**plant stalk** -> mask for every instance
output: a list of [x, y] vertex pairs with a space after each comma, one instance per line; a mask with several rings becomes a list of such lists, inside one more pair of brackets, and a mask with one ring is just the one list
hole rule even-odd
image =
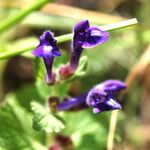
[[[107, 31], [111, 31], [127, 27], [134, 25], [138, 23], [136, 18], [132, 19], [127, 20], [114, 23], [106, 25], [100, 27], [101, 29]], [[0, 54], [0, 60], [8, 58], [21, 54], [25, 52], [30, 51], [34, 49], [35, 49], [36, 46], [33, 44], [34, 45], [24, 49], [22, 49], [11, 51], [4, 52]], [[62, 35], [54, 38], [57, 40], [57, 43], [62, 43], [68, 41], [70, 41], [73, 37], [73, 33], [69, 33], [71, 34]], [[48, 0], [44, 0], [46, 1]]]

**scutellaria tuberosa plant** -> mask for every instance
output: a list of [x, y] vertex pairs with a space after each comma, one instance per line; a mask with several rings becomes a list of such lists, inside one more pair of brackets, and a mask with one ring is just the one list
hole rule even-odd
[[[90, 26], [89, 21], [87, 20], [83, 20], [79, 22], [78, 22], [73, 29], [73, 38], [71, 47], [71, 51], [70, 60], [68, 64], [61, 66], [60, 66], [59, 70], [58, 68], [59, 72], [57, 79], [61, 80], [65, 80], [65, 78], [69, 78], [69, 77], [74, 75], [79, 65], [80, 58], [82, 53], [84, 49], [89, 49], [102, 44], [108, 41], [110, 34], [99, 27], [95, 26]], [[80, 96], [73, 98], [71, 98], [61, 102], [55, 106], [56, 110], [60, 111], [64, 110], [69, 109], [80, 104], [81, 103], [85, 103], [89, 106], [93, 108], [93, 113], [100, 113], [106, 111], [114, 110], [122, 108], [120, 104], [114, 99], [113, 94], [121, 90], [126, 88], [126, 85], [122, 82], [118, 80], [108, 80], [106, 81], [98, 84], [93, 88], [87, 92], [85, 92]], [[39, 38], [40, 42], [36, 49], [32, 52], [32, 54], [38, 57], [42, 57], [43, 58], [46, 70], [46, 83], [49, 85], [53, 84], [57, 84], [55, 78], [56, 78], [56, 74], [52, 72], [52, 69], [54, 57], [60, 56], [61, 58], [61, 53], [57, 45], [57, 41], [54, 39], [53, 34], [51, 31], [45, 31]], [[53, 101], [49, 101], [50, 104]], [[66, 77], [64, 78], [61, 77]]]

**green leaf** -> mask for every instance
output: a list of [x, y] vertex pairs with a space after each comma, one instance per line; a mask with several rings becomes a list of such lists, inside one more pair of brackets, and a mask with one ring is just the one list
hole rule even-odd
[[63, 99], [67, 94], [68, 96], [68, 90], [69, 92], [70, 85], [64, 82], [65, 83], [61, 83], [53, 86], [52, 89], [53, 87], [55, 91], [55, 95], [56, 95], [61, 99]]
[[51, 113], [50, 112], [50, 111], [45, 109], [43, 106], [36, 102], [32, 102], [31, 105], [34, 116], [33, 119], [33, 127], [35, 130], [44, 131], [48, 133], [51, 132], [58, 132], [64, 128], [64, 125], [61, 120], [60, 120], [55, 116]]
[[65, 112], [58, 114], [63, 118], [65, 126], [64, 130], [62, 130], [62, 134], [69, 136], [71, 136], [72, 139], [75, 146], [75, 149], [89, 150], [94, 149], [99, 149], [103, 150], [106, 149], [107, 137], [109, 125], [108, 119], [109, 115], [109, 113], [103, 113], [99, 115], [96, 115], [92, 113], [91, 109], [87, 110], [84, 110], [76, 112]]
[[15, 90], [14, 96], [16, 100], [17, 98], [19, 105], [20, 105], [25, 109], [30, 112], [31, 112], [31, 105], [30, 107], [31, 101], [36, 100], [40, 103], [44, 103], [45, 102], [40, 96], [37, 90], [35, 85], [33, 84], [28, 84], [24, 86], [23, 87], [16, 91]]
[[20, 107], [13, 94], [10, 94], [6, 96], [7, 103], [0, 109], [0, 149], [11, 150], [35, 150], [39, 149], [42, 150], [46, 150], [46, 148], [40, 143], [35, 135], [37, 135], [31, 127], [31, 116], [29, 112], [25, 111], [26, 110], [22, 107]]
[[81, 76], [85, 75], [87, 67], [87, 63], [88, 61], [87, 60], [87, 56], [82, 56], [80, 60], [79, 66], [78, 67], [75, 73], [76, 76]]

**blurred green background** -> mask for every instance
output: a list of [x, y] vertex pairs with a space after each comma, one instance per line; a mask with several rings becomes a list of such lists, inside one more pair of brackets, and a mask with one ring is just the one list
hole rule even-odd
[[[19, 50], [27, 47], [36, 45], [35, 39], [45, 30], [50, 30], [54, 32], [55, 36], [70, 33], [74, 24], [78, 21], [84, 19], [89, 19], [90, 23], [96, 25], [103, 25], [131, 18], [137, 18], [139, 23], [135, 26], [116, 30], [111, 32], [110, 40], [105, 44], [89, 50], [85, 50], [83, 54], [88, 57], [88, 71], [84, 77], [72, 83], [68, 93], [73, 96], [78, 95], [84, 91], [89, 89], [96, 84], [108, 79], [118, 79], [124, 81], [129, 76], [131, 81], [129, 90], [122, 101], [123, 109], [119, 116], [119, 122], [115, 136], [115, 150], [119, 149], [134, 150], [149, 150], [150, 144], [150, 69], [150, 1], [148, 0], [73, 0], [60, 0], [45, 5], [39, 10], [31, 13], [20, 22], [16, 23], [14, 26], [1, 33], [0, 38], [0, 55], [8, 51]], [[28, 147], [31, 143], [35, 143], [35, 149], [40, 149], [44, 148], [36, 143], [39, 140], [42, 145], [46, 142], [43, 139], [45, 133], [38, 133], [31, 129], [31, 118], [29, 117], [22, 118], [18, 113], [23, 110], [27, 117], [30, 113], [30, 104], [31, 100], [36, 99], [42, 101], [35, 86], [35, 82], [33, 60], [33, 55], [32, 57], [29, 51], [20, 55], [0, 60], [0, 99], [3, 106], [6, 100], [10, 101], [10, 108], [2, 108], [0, 115], [0, 124], [5, 127], [0, 128], [0, 146], [4, 149], [34, 149]], [[90, 110], [85, 110], [80, 112], [64, 114], [66, 121], [67, 131], [63, 131], [64, 135], [70, 136], [71, 134], [75, 146], [77, 150], [92, 149], [96, 150], [101, 149], [106, 149], [107, 137], [109, 124], [110, 112], [94, 117]], [[12, 17], [24, 8], [30, 5], [37, 0], [0, 0], [0, 24], [8, 17]], [[70, 46], [71, 42], [60, 44], [64, 57], [60, 60], [56, 59], [55, 66], [61, 62], [67, 63], [71, 47]], [[20, 122], [19, 128], [17, 123], [11, 126], [11, 122], [16, 122], [16, 120]], [[15, 117], [7, 115], [12, 111]], [[86, 121], [81, 122], [81, 118], [85, 118]], [[11, 102], [11, 99], [15, 99], [15, 103]], [[26, 125], [26, 118], [30, 123]], [[83, 130], [86, 125], [87, 131]], [[17, 127], [20, 131], [15, 132]], [[5, 133], [8, 129], [9, 134]], [[14, 142], [18, 140], [21, 143]], [[15, 110], [11, 110], [13, 106]], [[8, 142], [4, 140], [8, 138]], [[17, 139], [12, 139], [13, 136]], [[95, 120], [95, 124], [93, 125], [94, 120]]]

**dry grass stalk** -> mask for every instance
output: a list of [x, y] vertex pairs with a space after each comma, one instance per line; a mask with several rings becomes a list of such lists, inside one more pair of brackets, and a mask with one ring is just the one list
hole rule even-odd
[[[148, 47], [131, 70], [129, 74], [125, 80], [126, 85], [127, 83], [128, 88], [127, 90], [121, 93], [120, 97], [123, 97], [124, 95], [131, 86], [134, 81], [144, 73], [147, 68], [148, 66], [149, 68], [150, 60], [150, 44]], [[113, 150], [113, 144], [115, 132], [117, 122], [118, 112], [120, 111], [116, 110], [118, 111], [113, 111], [111, 114], [110, 122], [110, 126], [109, 131], [107, 143], [107, 150]]]

